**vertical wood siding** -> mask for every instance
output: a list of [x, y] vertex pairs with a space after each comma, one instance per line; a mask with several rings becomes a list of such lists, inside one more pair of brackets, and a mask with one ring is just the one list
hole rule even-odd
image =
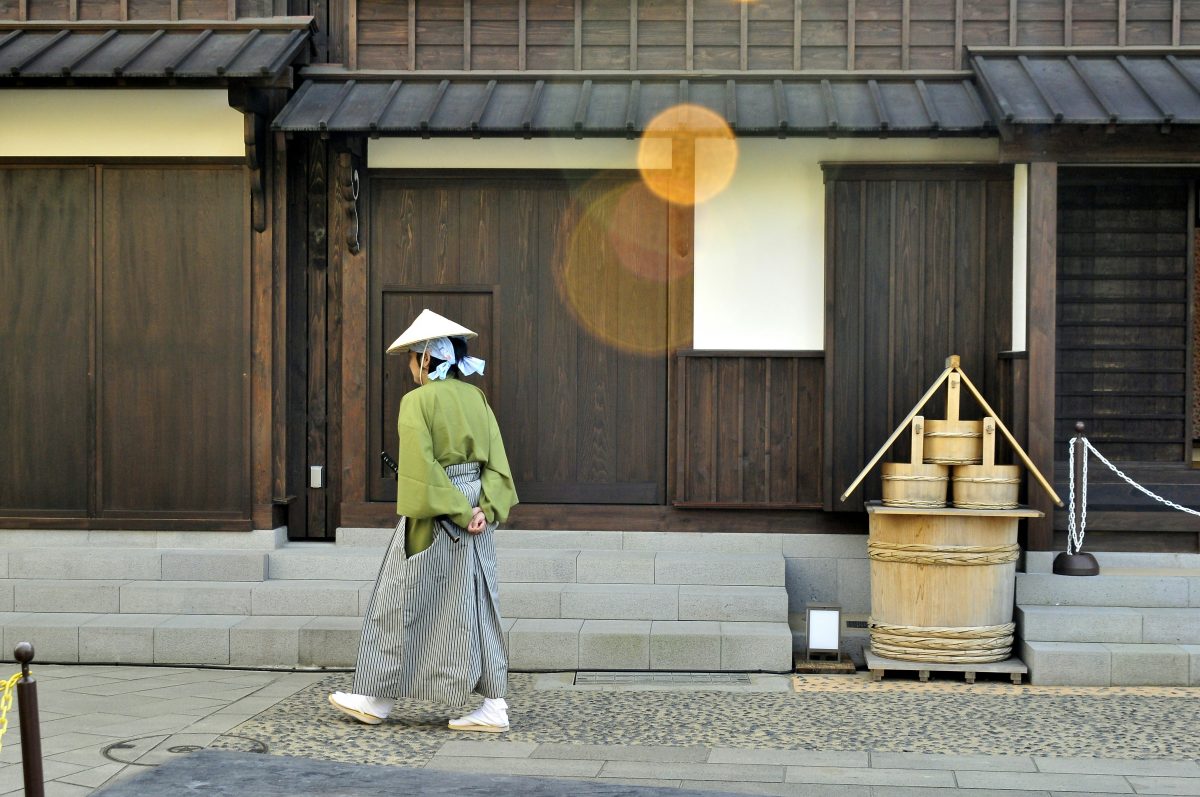
[[[1200, 4], [1186, 0], [844, 0], [758, 0], [748, 3], [714, 0], [355, 0], [354, 35], [359, 68], [454, 70], [807, 70], [962, 69], [965, 47], [1016, 45], [1072, 46], [1200, 44]], [[29, 0], [31, 13], [56, 15], [55, 2], [65, 9], [69, 0]], [[78, 0], [85, 4], [115, 5], [116, 0]], [[16, 0], [0, 0], [0, 19], [7, 1], [16, 14]], [[133, 7], [167, 0], [129, 0]]]
[[[878, 498], [881, 485], [876, 471], [845, 504], [836, 500], [939, 373], [948, 354], [961, 354], [964, 369], [986, 396], [997, 395], [1000, 353], [1010, 345], [1012, 176], [1007, 168], [910, 167], [832, 167], [827, 170], [826, 316], [826, 455], [828, 482], [824, 492], [826, 508], [837, 510], [861, 509], [864, 498]], [[924, 409], [927, 417], [944, 417], [944, 396], [937, 397]], [[908, 443], [902, 438], [893, 448], [890, 461], [907, 461]], [[974, 401], [965, 401], [963, 418], [980, 417]]]
[[679, 420], [676, 455], [678, 469], [676, 506], [820, 507], [822, 502], [822, 437], [824, 364], [821, 352], [686, 352], [679, 355], [680, 386], [676, 403]]

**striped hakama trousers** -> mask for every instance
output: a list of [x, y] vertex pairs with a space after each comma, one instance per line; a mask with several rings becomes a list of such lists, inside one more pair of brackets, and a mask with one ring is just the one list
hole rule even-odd
[[[475, 536], [444, 517], [436, 522], [432, 545], [408, 559], [405, 550], [405, 518], [400, 519], [384, 559], [365, 615], [352, 692], [382, 698], [412, 698], [456, 706], [464, 705], [472, 691], [493, 699], [506, 696], [508, 663], [501, 629], [493, 523], [484, 532]], [[481, 488], [479, 463], [468, 463], [445, 468], [450, 481], [477, 507]]]

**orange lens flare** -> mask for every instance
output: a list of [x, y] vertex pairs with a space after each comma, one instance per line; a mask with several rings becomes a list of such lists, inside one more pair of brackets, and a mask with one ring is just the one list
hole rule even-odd
[[[725, 190], [733, 178], [738, 163], [738, 148], [735, 135], [723, 118], [709, 109], [695, 104], [679, 104], [664, 110], [648, 124], [639, 142], [638, 163], [643, 180], [650, 190], [667, 201], [680, 205], [702, 204]], [[694, 143], [695, 159], [673, 159], [670, 169], [658, 168], [658, 159], [664, 139], [667, 143], [678, 140]]]
[[646, 355], [660, 354], [685, 342], [671, 340], [666, 319], [668, 284], [677, 277], [669, 273], [667, 205], [640, 183], [599, 179], [583, 184], [576, 196], [574, 206], [566, 216], [556, 260], [556, 284], [562, 300], [581, 328], [594, 338], [622, 351]]

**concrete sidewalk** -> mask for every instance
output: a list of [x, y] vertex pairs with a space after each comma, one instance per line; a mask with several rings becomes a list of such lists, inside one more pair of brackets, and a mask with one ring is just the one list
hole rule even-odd
[[[560, 778], [562, 794], [572, 793], [568, 778], [756, 794], [805, 795], [950, 795], [1200, 794], [1200, 694], [1189, 688], [1055, 688], [986, 683], [891, 681], [872, 683], [866, 675], [810, 677], [753, 676], [740, 683], [705, 683], [682, 675], [672, 683], [601, 677], [612, 682], [576, 686], [574, 674], [513, 675], [511, 690], [511, 733], [483, 738], [448, 732], [444, 721], [453, 713], [439, 707], [405, 704], [383, 726], [365, 727], [331, 711], [324, 700], [328, 690], [348, 688], [349, 674], [264, 672], [189, 668], [37, 666], [48, 795], [87, 795], [95, 788], [205, 747], [359, 763], [478, 773]], [[0, 759], [0, 794], [21, 794], [20, 746], [14, 709]]]

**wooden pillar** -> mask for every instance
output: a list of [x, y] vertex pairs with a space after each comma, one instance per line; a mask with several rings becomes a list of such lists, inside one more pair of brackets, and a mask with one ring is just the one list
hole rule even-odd
[[[1054, 471], [1055, 376], [1056, 372], [1056, 281], [1057, 259], [1057, 162], [1036, 162], [1029, 165], [1028, 230], [1027, 334], [1028, 362], [1028, 454], [1039, 469], [1052, 480]], [[1052, 550], [1054, 501], [1042, 490], [1032, 483], [1029, 489], [1029, 506], [1045, 513], [1044, 518], [1029, 520], [1028, 549], [1033, 550]]]

